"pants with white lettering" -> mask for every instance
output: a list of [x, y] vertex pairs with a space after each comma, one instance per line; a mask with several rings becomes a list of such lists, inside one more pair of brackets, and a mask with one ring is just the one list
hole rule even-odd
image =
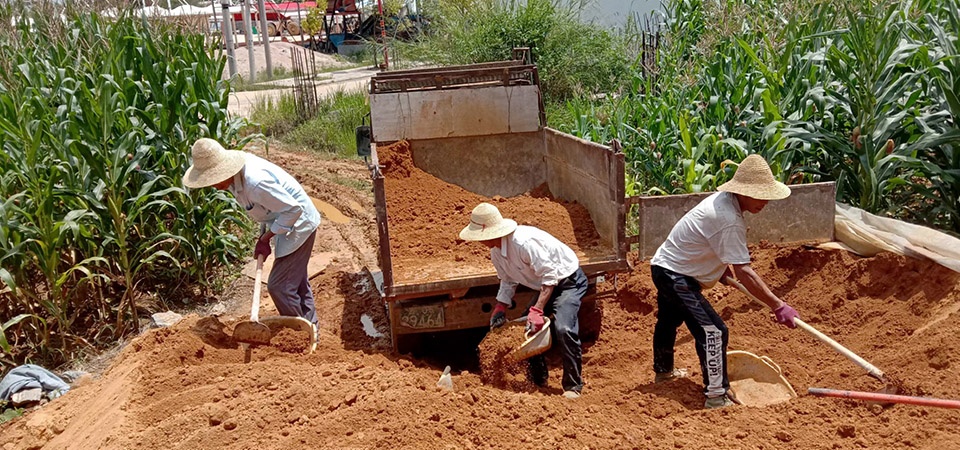
[[694, 338], [703, 376], [704, 392], [707, 397], [715, 397], [725, 394], [730, 387], [727, 372], [726, 352], [729, 338], [727, 327], [721, 318], [701, 293], [701, 286], [696, 279], [653, 265], [652, 270], [652, 277], [658, 291], [657, 299], [658, 311], [653, 340], [654, 354], [654, 372], [659, 373], [668, 373], [674, 369], [674, 350], [678, 328], [684, 322]]
[[268, 290], [280, 315], [301, 317], [316, 325], [317, 318], [312, 290], [309, 283], [308, 264], [314, 245], [316, 231], [314, 231], [300, 247], [291, 254], [275, 259], [268, 280]]
[[[587, 290], [588, 280], [582, 269], [578, 268], [576, 272], [558, 283], [544, 309], [544, 315], [554, 314], [552, 321], [551, 329], [553, 342], [560, 346], [563, 371], [561, 383], [564, 390], [580, 392], [583, 386], [581, 374], [582, 366], [582, 349], [579, 334], [578, 316], [582, 300]], [[544, 355], [538, 355], [529, 359], [531, 374], [534, 382], [540, 385], [544, 384], [548, 378], [547, 367]]]

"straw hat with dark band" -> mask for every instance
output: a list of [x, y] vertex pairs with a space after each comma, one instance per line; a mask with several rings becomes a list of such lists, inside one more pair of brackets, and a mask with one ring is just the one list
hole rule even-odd
[[729, 181], [718, 187], [718, 191], [730, 192], [759, 200], [779, 200], [788, 197], [791, 193], [790, 188], [775, 179], [769, 166], [762, 156], [754, 154], [746, 157], [740, 164], [733, 178]]
[[499, 210], [494, 206], [488, 203], [481, 203], [473, 209], [471, 216], [470, 224], [461, 230], [459, 236], [462, 240], [469, 241], [482, 241], [499, 238], [507, 235], [513, 232], [517, 227], [517, 223], [513, 220], [503, 218]]
[[224, 149], [222, 145], [213, 139], [201, 138], [196, 141], [192, 148], [193, 165], [187, 169], [183, 179], [183, 184], [189, 188], [199, 188], [211, 186], [226, 180], [234, 176], [244, 167], [246, 159], [244, 152]]

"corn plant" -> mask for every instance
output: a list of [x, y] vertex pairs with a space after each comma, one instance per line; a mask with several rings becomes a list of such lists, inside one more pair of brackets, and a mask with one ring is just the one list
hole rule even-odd
[[227, 117], [229, 86], [221, 77], [225, 60], [221, 54], [208, 52], [203, 36], [188, 34], [167, 25], [154, 25], [127, 15], [108, 21], [96, 15], [66, 9], [59, 14], [44, 14], [8, 5], [0, 9], [0, 18], [16, 25], [15, 32], [0, 33], [0, 58], [13, 72], [0, 73], [0, 160], [3, 175], [0, 182], [6, 201], [0, 205], [0, 263], [0, 278], [9, 289], [0, 318], [20, 318], [4, 330], [4, 343], [14, 339], [39, 352], [24, 350], [13, 357], [21, 361], [36, 357], [54, 362], [68, 358], [77, 350], [140, 328], [138, 299], [146, 295], [145, 286], [171, 293], [172, 289], [203, 290], [212, 285], [207, 273], [245, 253], [245, 236], [250, 227], [232, 202], [209, 190], [189, 192], [178, 181], [189, 165], [189, 147], [195, 139], [208, 135], [236, 148], [255, 136], [240, 137], [246, 122]]

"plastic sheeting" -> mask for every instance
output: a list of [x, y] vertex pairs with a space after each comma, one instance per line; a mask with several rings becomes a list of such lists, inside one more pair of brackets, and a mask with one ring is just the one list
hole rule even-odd
[[929, 259], [960, 273], [960, 240], [943, 232], [893, 219], [876, 216], [861, 209], [837, 202], [835, 221], [835, 239], [845, 245], [848, 250], [863, 256], [872, 256], [883, 251], [887, 251], [914, 258]]

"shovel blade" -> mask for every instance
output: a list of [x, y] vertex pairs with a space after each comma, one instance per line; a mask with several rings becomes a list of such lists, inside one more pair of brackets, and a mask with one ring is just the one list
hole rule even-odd
[[249, 321], [239, 322], [235, 327], [233, 336], [236, 341], [245, 343], [254, 344], [265, 345], [269, 344], [273, 334], [270, 328], [266, 325], [262, 323]]

